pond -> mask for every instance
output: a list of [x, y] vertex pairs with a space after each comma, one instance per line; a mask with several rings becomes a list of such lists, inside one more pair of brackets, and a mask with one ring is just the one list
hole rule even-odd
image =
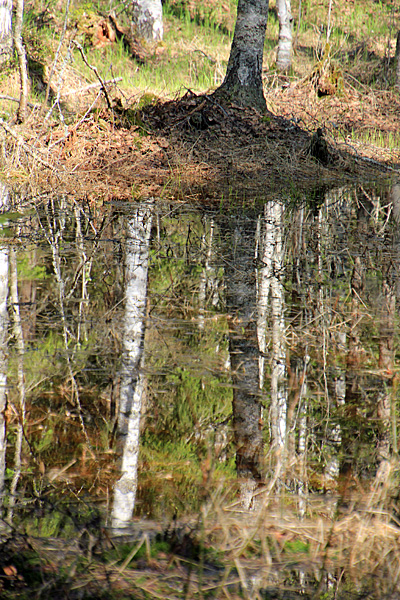
[[[266, 197], [264, 203], [224, 202], [216, 206], [161, 202], [151, 198], [138, 202], [83, 202], [62, 194], [22, 197], [1, 186], [0, 247], [0, 477], [4, 590], [27, 592], [28, 578], [10, 545], [20, 535], [32, 550], [33, 540], [52, 540], [59, 554], [83, 555], [90, 565], [98, 541], [124, 535], [134, 549], [139, 538], [151, 553], [150, 542], [178, 525], [192, 544], [186, 558], [206, 562], [204, 553], [215, 551], [210, 597], [278, 597], [283, 584], [304, 595], [311, 589], [334, 596], [345, 584], [358, 597], [368, 576], [369, 593], [382, 597], [397, 586], [400, 572], [398, 496], [398, 386], [400, 266], [400, 183], [361, 185], [332, 189], [319, 188], [306, 197]], [[164, 597], [205, 597], [182, 587], [181, 592], [163, 591]], [[200, 530], [208, 541], [196, 555], [193, 538]], [[60, 550], [55, 541], [78, 540], [78, 546]], [[230, 581], [225, 560], [233, 564], [234, 580]], [[163, 562], [164, 546], [157, 558]]]

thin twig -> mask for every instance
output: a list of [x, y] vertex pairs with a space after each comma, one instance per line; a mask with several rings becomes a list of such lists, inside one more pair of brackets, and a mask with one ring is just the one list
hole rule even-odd
[[[64, 97], [88, 91], [102, 85], [103, 84], [100, 82], [96, 83], [93, 83], [84, 87], [74, 90], [71, 91], [63, 94]], [[123, 77], [117, 77], [109, 80], [105, 80], [103, 83], [105, 85], [111, 85], [116, 83], [122, 81]]]
[[87, 59], [81, 44], [74, 40], [72, 42], [79, 51], [85, 64], [93, 71], [98, 79], [105, 97], [109, 109], [112, 110], [112, 106], [107, 90], [106, 83], [101, 77], [96, 66], [90, 65]]
[[[0, 99], [8, 100], [10, 101], [17, 102], [17, 104], [20, 100], [11, 96], [5, 95], [0, 94]], [[28, 102], [27, 101], [27, 106], [34, 109], [39, 109], [43, 106], [40, 104], [35, 104]]]
[[50, 89], [51, 82], [61, 49], [65, 36], [67, 27], [69, 11], [70, 1], [72, 0], [67, 0], [67, 2], [64, 19], [63, 29], [57, 49], [55, 55], [50, 72], [49, 79], [47, 84], [45, 97], [44, 106], [46, 105], [49, 97]]

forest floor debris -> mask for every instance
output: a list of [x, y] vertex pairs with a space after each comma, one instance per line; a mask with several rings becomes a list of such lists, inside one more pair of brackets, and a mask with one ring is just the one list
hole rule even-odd
[[[334, 187], [354, 182], [384, 178], [400, 172], [400, 151], [398, 147], [379, 147], [373, 140], [361, 142], [351, 138], [356, 130], [379, 131], [381, 136], [396, 136], [400, 128], [399, 100], [395, 93], [375, 94], [369, 101], [354, 92], [342, 98], [334, 97], [318, 99], [310, 86], [301, 85], [267, 92], [267, 101], [273, 96], [274, 114], [268, 110], [263, 116], [256, 111], [232, 105], [223, 107], [210, 96], [197, 95], [189, 91], [181, 98], [164, 102], [152, 100], [142, 108], [121, 108], [121, 102], [115, 102], [113, 111], [103, 108], [92, 110], [73, 125], [41, 130], [35, 126], [33, 113], [30, 119], [31, 129], [24, 128], [24, 142], [39, 151], [41, 160], [53, 166], [53, 170], [35, 168], [33, 159], [24, 160], [18, 140], [12, 139], [8, 145], [8, 173], [12, 177], [21, 165], [26, 169], [26, 176], [42, 191], [55, 186], [68, 192], [72, 191], [93, 201], [128, 200], [137, 197], [151, 197], [184, 201], [213, 202], [223, 199], [262, 200], [267, 193], [279, 193], [283, 199], [296, 200], [294, 190], [312, 191], [319, 187]], [[329, 163], [310, 155], [309, 149], [312, 136], [318, 129], [329, 147]]]

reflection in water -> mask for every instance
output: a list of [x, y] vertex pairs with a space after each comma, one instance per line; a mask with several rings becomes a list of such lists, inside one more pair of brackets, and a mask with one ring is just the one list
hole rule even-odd
[[13, 335], [16, 347], [16, 362], [17, 370], [16, 381], [17, 401], [10, 404], [17, 418], [15, 448], [13, 465], [14, 471], [10, 487], [8, 512], [7, 513], [7, 521], [11, 524], [13, 517], [13, 511], [16, 501], [16, 492], [21, 474], [22, 462], [22, 449], [25, 425], [26, 409], [26, 394], [24, 362], [25, 358], [25, 348], [20, 309], [18, 282], [18, 275], [16, 254], [15, 247], [10, 248], [9, 263], [10, 261], [9, 277], [10, 281], [11, 317]]
[[272, 329], [272, 355], [271, 384], [271, 421], [272, 441], [277, 451], [282, 451], [286, 442], [286, 415], [287, 411], [286, 366], [286, 346], [285, 307], [283, 281], [284, 275], [284, 248], [283, 244], [284, 208], [280, 203], [268, 202], [265, 209], [266, 233], [266, 246], [269, 247], [267, 254], [272, 256], [265, 257], [265, 262], [270, 271], [270, 298]]
[[244, 506], [249, 507], [257, 484], [261, 482], [263, 471], [263, 445], [261, 421], [262, 405], [259, 390], [259, 377], [256, 320], [256, 273], [254, 267], [254, 247], [256, 235], [256, 221], [253, 215], [234, 215], [221, 225], [225, 240], [226, 248], [224, 271], [225, 273], [226, 303], [229, 315], [229, 348], [233, 396], [232, 407], [234, 436], [236, 451], [236, 463], [237, 473], [241, 481], [241, 493]]
[[[6, 401], [7, 371], [7, 352], [8, 330], [8, 314], [7, 310], [8, 288], [9, 250], [7, 244], [0, 243], [0, 248], [0, 515], [3, 515], [3, 499], [5, 488], [6, 448], [6, 423], [5, 419]], [[8, 208], [8, 192], [6, 186], [0, 182], [0, 213], [6, 212]], [[3, 233], [4, 226], [1, 226], [0, 233]]]
[[140, 204], [127, 222], [125, 262], [125, 288], [126, 292], [124, 320], [123, 324], [122, 359], [118, 423], [118, 433], [121, 439], [122, 455], [121, 477], [115, 485], [112, 513], [112, 529], [126, 528], [132, 518], [136, 495], [141, 410], [145, 384], [144, 365], [144, 336], [149, 256], [149, 246], [152, 218], [151, 212], [152, 202], [148, 201]]
[[[65, 198], [52, 198], [4, 216], [0, 254], [0, 491], [5, 473], [4, 407], [7, 388], [9, 411], [7, 506], [10, 513], [25, 515], [32, 528], [33, 519], [23, 507], [24, 496], [44, 507], [47, 497], [99, 500], [103, 516], [114, 530], [127, 529], [133, 514], [156, 516], [194, 512], [213, 495], [220, 481], [239, 482], [239, 504], [250, 509], [266, 483], [281, 497], [288, 493], [302, 519], [314, 494], [334, 493], [345, 499], [350, 490], [390, 488], [390, 475], [397, 466], [397, 372], [399, 272], [399, 186], [378, 190], [361, 187], [328, 191], [322, 205], [290, 209], [275, 199], [267, 199], [264, 206], [202, 212], [191, 208], [147, 202], [98, 207], [70, 202]], [[14, 340], [8, 340], [7, 298]], [[4, 191], [2, 212], [18, 208], [19, 198], [8, 210]], [[335, 514], [338, 496], [334, 496], [331, 514]], [[117, 443], [112, 433], [117, 419]]]

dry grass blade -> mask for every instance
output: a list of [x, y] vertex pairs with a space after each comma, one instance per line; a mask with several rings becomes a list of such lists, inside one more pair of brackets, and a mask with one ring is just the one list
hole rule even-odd
[[143, 545], [144, 544], [148, 545], [149, 541], [148, 542], [148, 537], [145, 533], [141, 539], [128, 555], [119, 568], [118, 571], [121, 575], [124, 572], [132, 560]]
[[29, 154], [38, 162], [49, 169], [50, 169], [56, 173], [57, 169], [55, 165], [50, 163], [41, 157], [38, 151], [33, 149], [25, 142], [21, 136], [14, 132], [12, 128], [7, 125], [1, 117], [0, 119], [0, 125], [17, 143], [21, 147]]

